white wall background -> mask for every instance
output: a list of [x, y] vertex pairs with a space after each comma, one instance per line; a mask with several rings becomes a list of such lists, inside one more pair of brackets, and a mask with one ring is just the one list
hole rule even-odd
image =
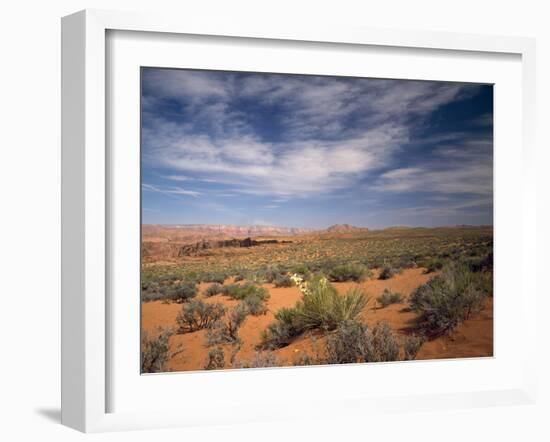
[[371, 416], [360, 420], [338, 420], [319, 422], [293, 422], [239, 426], [107, 434], [86, 436], [59, 425], [60, 311], [60, 17], [84, 8], [106, 8], [128, 10], [166, 10], [175, 14], [213, 14], [221, 16], [246, 15], [250, 20], [334, 22], [378, 27], [535, 36], [538, 44], [538, 172], [540, 187], [538, 273], [541, 282], [549, 244], [548, 175], [550, 137], [545, 130], [550, 118], [550, 15], [547, 2], [530, 0], [515, 1], [471, 0], [449, 1], [435, 0], [333, 1], [279, 0], [275, 1], [231, 0], [153, 0], [57, 0], [51, 1], [13, 0], [0, 6], [0, 123], [0, 296], [0, 439], [7, 441], [38, 440], [78, 441], [87, 438], [104, 441], [187, 440], [262, 441], [297, 440], [329, 440], [351, 438], [358, 440], [443, 440], [447, 442], [470, 440], [550, 440], [550, 384], [545, 376], [550, 373], [549, 330], [545, 316], [550, 306], [546, 286], [540, 285], [539, 297], [540, 397], [537, 405], [532, 406]]

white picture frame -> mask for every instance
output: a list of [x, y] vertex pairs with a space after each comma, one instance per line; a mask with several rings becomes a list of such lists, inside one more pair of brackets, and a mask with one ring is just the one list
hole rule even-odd
[[[524, 339], [521, 380], [504, 388], [480, 389], [458, 393], [431, 393], [423, 395], [393, 395], [374, 398], [365, 396], [333, 398], [313, 401], [312, 406], [260, 407], [244, 398], [233, 407], [248, 413], [202, 416], [200, 406], [193, 415], [181, 409], [121, 412], [109, 411], [108, 397], [112, 386], [109, 379], [110, 349], [107, 337], [111, 314], [107, 297], [108, 275], [108, 254], [111, 231], [106, 227], [112, 201], [109, 194], [106, 120], [108, 116], [106, 71], [107, 55], [106, 34], [110, 31], [133, 31], [169, 34], [248, 38], [291, 42], [336, 43], [342, 45], [367, 45], [381, 48], [426, 49], [446, 51], [468, 51], [482, 56], [489, 53], [512, 54], [521, 57], [521, 88], [522, 120], [516, 123], [521, 130], [522, 185], [521, 196], [521, 273], [525, 274], [527, 257], [536, 257], [535, 222], [534, 130], [535, 84], [535, 42], [526, 38], [364, 29], [309, 23], [303, 26], [236, 21], [221, 23], [195, 17], [171, 17], [111, 11], [87, 10], [62, 18], [62, 356], [62, 424], [85, 432], [195, 425], [205, 425], [212, 421], [228, 423], [292, 418], [360, 414], [383, 410], [390, 412], [414, 409], [426, 409], [532, 403], [535, 395], [534, 339]], [[522, 333], [524, 338], [534, 337], [536, 304], [534, 281], [521, 278]], [[361, 368], [356, 367], [347, 372], [353, 377]], [[263, 379], [271, 375], [264, 371]]]

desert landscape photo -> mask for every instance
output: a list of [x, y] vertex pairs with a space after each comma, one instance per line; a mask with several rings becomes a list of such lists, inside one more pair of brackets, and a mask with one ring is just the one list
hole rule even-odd
[[448, 82], [151, 68], [141, 70], [141, 210], [141, 320], [141, 373], [148, 373], [402, 361], [493, 356], [493, 85]]

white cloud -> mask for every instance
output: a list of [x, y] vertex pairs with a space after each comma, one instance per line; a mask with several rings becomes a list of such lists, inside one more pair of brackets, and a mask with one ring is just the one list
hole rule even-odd
[[144, 183], [142, 185], [142, 189], [146, 191], [150, 191], [164, 194], [168, 195], [191, 196], [195, 198], [199, 197], [201, 194], [200, 192], [184, 189], [179, 187], [161, 188], [157, 186], [152, 185]]
[[[147, 163], [174, 170], [170, 176], [184, 176], [191, 173], [201, 181], [230, 184], [233, 192], [284, 197], [303, 197], [314, 194], [324, 194], [355, 185], [362, 178], [389, 166], [409, 138], [410, 126], [408, 119], [413, 115], [425, 115], [465, 95], [465, 88], [461, 84], [431, 82], [358, 79], [352, 82], [333, 77], [266, 75], [237, 76], [229, 74], [175, 70], [152, 70], [146, 77], [148, 89], [154, 90], [157, 97], [178, 100], [192, 118], [179, 123], [150, 116], [143, 131], [144, 153]], [[449, 192], [467, 188], [478, 193], [488, 190], [486, 171], [471, 165], [469, 171], [441, 170], [431, 171], [424, 167], [396, 170], [383, 174], [377, 185], [378, 190], [399, 191], [427, 189], [432, 185]], [[264, 106], [277, 106], [274, 124], [280, 129], [278, 142], [265, 141], [255, 130], [249, 116], [241, 114], [234, 100], [250, 99]], [[451, 142], [446, 154], [442, 149], [439, 162], [453, 155]], [[182, 195], [200, 196], [197, 192], [181, 189]], [[162, 190], [177, 195], [177, 188]]]
[[158, 126], [145, 134], [144, 138], [149, 147], [145, 153], [148, 162], [185, 173], [203, 173], [201, 180], [208, 181], [211, 176], [214, 181], [236, 186], [236, 190], [242, 193], [288, 196], [306, 196], [313, 193], [325, 193], [351, 185], [360, 177], [386, 165], [396, 148], [407, 139], [407, 130], [400, 126], [383, 125], [375, 129], [365, 131], [360, 137], [339, 141], [308, 140], [291, 143], [265, 143], [254, 137], [247, 135], [240, 138], [216, 139], [203, 135], [190, 134], [175, 125], [158, 121]]
[[397, 168], [381, 174], [374, 187], [375, 190], [393, 192], [429, 192], [445, 194], [459, 194], [492, 195], [493, 189], [493, 175], [491, 142], [485, 139], [474, 140], [474, 138], [452, 146], [443, 146], [436, 150], [432, 158], [419, 166]]
[[163, 178], [174, 181], [190, 181], [195, 180], [191, 177], [190, 177], [183, 175], [164, 175]]

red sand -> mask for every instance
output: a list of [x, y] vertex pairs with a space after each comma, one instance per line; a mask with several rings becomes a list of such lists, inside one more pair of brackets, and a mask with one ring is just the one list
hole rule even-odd
[[[380, 321], [387, 321], [395, 332], [405, 335], [415, 317], [415, 313], [408, 311], [406, 299], [403, 303], [380, 308], [376, 300], [385, 288], [402, 293], [406, 298], [420, 285], [428, 281], [435, 274], [424, 274], [424, 269], [408, 269], [388, 280], [372, 279], [360, 284], [352, 283], [333, 283], [340, 293], [344, 293], [352, 287], [361, 286], [370, 298], [363, 315], [364, 320], [371, 326]], [[483, 311], [469, 319], [449, 335], [424, 343], [416, 359], [431, 359], [493, 356], [493, 313], [492, 298], [490, 298]], [[250, 360], [254, 355], [256, 345], [261, 342], [261, 333], [274, 319], [274, 313], [282, 307], [292, 307], [302, 297], [297, 287], [277, 288], [270, 284], [263, 285], [270, 291], [270, 298], [267, 303], [268, 313], [261, 316], [248, 316], [238, 333], [244, 343], [236, 355], [236, 361]], [[174, 351], [182, 344], [183, 351], [172, 358], [169, 364], [169, 371], [203, 370], [209, 349], [205, 343], [206, 331], [201, 330], [196, 332], [174, 335], [171, 339], [171, 347]], [[142, 328], [150, 333], [155, 334], [158, 327], [172, 327], [177, 330], [176, 316], [182, 308], [181, 304], [167, 304], [157, 301], [142, 304]], [[274, 351], [285, 366], [290, 364], [303, 353], [315, 354], [314, 342], [323, 340], [303, 335], [286, 347]], [[210, 284], [200, 283], [198, 298], [210, 302], [220, 302], [229, 307], [236, 305], [239, 302], [220, 295], [207, 298], [203, 296], [204, 291]], [[226, 346], [226, 366], [230, 367], [229, 360], [232, 350], [231, 346]]]

